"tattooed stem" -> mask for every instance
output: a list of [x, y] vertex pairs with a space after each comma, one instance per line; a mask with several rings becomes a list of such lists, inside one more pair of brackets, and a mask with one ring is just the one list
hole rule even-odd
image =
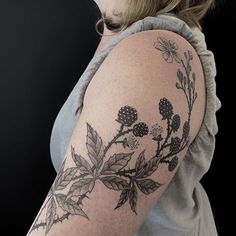
[[35, 220], [33, 225], [28, 234], [30, 234], [33, 230], [38, 228], [42, 226], [42, 224], [45, 224], [46, 227], [46, 223], [41, 222], [40, 224], [35, 224], [38, 222], [39, 218], [40, 217], [42, 212], [46, 207], [48, 203], [51, 198], [52, 196], [53, 198], [53, 194], [52, 194], [43, 205], [40, 210]]
[[121, 170], [115, 173], [120, 176], [130, 177], [132, 176], [129, 175], [127, 176], [127, 174], [131, 174], [135, 173], [137, 171], [134, 169], [131, 169], [127, 170]]
[[[53, 224], [55, 224], [61, 222], [61, 224], [64, 220], [68, 219], [68, 217], [72, 214], [68, 213], [66, 213], [60, 217], [56, 218], [53, 222]], [[30, 231], [28, 235], [34, 230], [39, 229], [41, 226], [42, 228], [46, 227], [46, 222], [41, 222], [39, 223], [34, 225]]]
[[117, 135], [112, 139], [104, 149], [104, 157], [106, 153], [113, 144], [117, 142], [115, 141], [120, 137], [128, 133], [133, 131], [133, 129], [127, 129], [127, 130], [122, 132], [123, 126], [122, 124], [121, 127], [121, 128]]
[[122, 143], [122, 144], [126, 142], [122, 141], [116, 141], [113, 143], [119, 144], [117, 143]]
[[159, 149], [159, 147], [158, 145], [157, 151], [155, 156], [159, 156], [161, 152], [166, 146], [169, 139], [173, 131], [173, 130], [170, 126], [170, 119], [167, 119], [167, 135], [163, 143]]

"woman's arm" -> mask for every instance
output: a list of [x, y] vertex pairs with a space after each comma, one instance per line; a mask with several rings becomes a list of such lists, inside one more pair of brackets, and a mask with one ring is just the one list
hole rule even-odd
[[27, 235], [32, 236], [50, 235], [63, 236], [95, 236], [114, 235], [131, 236], [139, 227], [148, 211], [158, 200], [168, 185], [185, 155], [188, 147], [195, 137], [201, 125], [205, 109], [205, 91], [204, 78], [200, 61], [193, 48], [181, 37], [171, 32], [156, 30], [131, 35], [118, 44], [107, 57], [88, 86], [84, 100], [83, 109], [67, 149], [65, 160], [39, 213]]

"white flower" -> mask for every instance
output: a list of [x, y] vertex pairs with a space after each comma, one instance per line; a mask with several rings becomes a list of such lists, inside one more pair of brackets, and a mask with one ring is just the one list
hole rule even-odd
[[157, 124], [152, 125], [150, 132], [150, 133], [153, 137], [154, 140], [160, 141], [164, 138], [162, 138], [163, 131], [164, 133], [163, 127], [162, 127], [156, 123]]
[[172, 63], [174, 60], [178, 63], [181, 63], [181, 59], [179, 57], [178, 52], [177, 54], [178, 46], [173, 41], [165, 39], [166, 38], [159, 37], [161, 38], [158, 38], [157, 42], [154, 43], [154, 47], [162, 52], [163, 56], [163, 57], [168, 63]]

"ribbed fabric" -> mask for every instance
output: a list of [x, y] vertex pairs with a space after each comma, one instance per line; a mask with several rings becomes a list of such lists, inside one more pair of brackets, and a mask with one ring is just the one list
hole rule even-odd
[[216, 116], [216, 111], [221, 108], [221, 103], [216, 94], [216, 85], [215, 81], [216, 71], [214, 56], [212, 52], [207, 49], [203, 33], [196, 28], [191, 28], [183, 21], [172, 14], [163, 14], [155, 17], [148, 16], [130, 25], [127, 29], [116, 36], [110, 41], [108, 45], [95, 55], [90, 62], [58, 114], [53, 127], [51, 136], [50, 147], [51, 157], [56, 171], [58, 171], [65, 156], [67, 147], [80, 114], [83, 107], [83, 100], [86, 88], [101, 64], [112, 49], [122, 40], [128, 36], [135, 33], [148, 30], [157, 29], [169, 30], [178, 34], [187, 40], [195, 49], [199, 56], [203, 66], [206, 84], [207, 99], [205, 116], [201, 127], [198, 134], [193, 142], [188, 149], [186, 156], [180, 165], [176, 173], [171, 182], [156, 204], [149, 212], [139, 230], [135, 236], [216, 236], [217, 234], [214, 219], [208, 197], [205, 191], [199, 181], [209, 168], [213, 157], [215, 146], [215, 136], [218, 131]]

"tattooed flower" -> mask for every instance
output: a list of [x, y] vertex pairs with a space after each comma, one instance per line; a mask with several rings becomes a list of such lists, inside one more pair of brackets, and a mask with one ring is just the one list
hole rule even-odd
[[156, 123], [157, 124], [152, 125], [150, 133], [153, 137], [153, 140], [159, 141], [163, 140], [162, 136], [163, 132], [163, 127], [162, 127]]
[[171, 140], [170, 151], [173, 152], [178, 152], [180, 148], [181, 144], [181, 141], [179, 137], [175, 137], [173, 138], [172, 136]]
[[181, 63], [181, 60], [177, 52], [178, 48], [178, 46], [174, 42], [170, 40], [165, 40], [167, 39], [161, 37], [159, 38], [158, 38], [157, 42], [154, 43], [154, 47], [162, 52], [164, 58], [166, 62], [171, 63], [175, 60], [177, 63]]
[[177, 166], [178, 164], [178, 157], [176, 156], [169, 162], [168, 169], [171, 173]]
[[175, 132], [179, 129], [180, 125], [180, 117], [177, 113], [176, 115], [173, 116], [175, 117], [173, 117], [171, 126], [174, 132]]
[[143, 137], [143, 136], [148, 134], [149, 130], [147, 124], [143, 122], [141, 122], [139, 123], [134, 125], [133, 132], [133, 134], [137, 137]]
[[164, 98], [160, 100], [159, 107], [160, 113], [163, 117], [163, 120], [168, 119], [170, 119], [172, 117], [173, 113], [173, 107], [169, 100], [165, 98]]
[[125, 106], [121, 108], [118, 113], [118, 119], [116, 119], [116, 121], [126, 126], [130, 126], [136, 121], [138, 117], [137, 118], [137, 113], [136, 109], [133, 108], [129, 106]]
[[186, 138], [188, 137], [190, 129], [190, 125], [188, 121], [187, 120], [184, 124], [183, 129], [183, 138], [187, 139]]
[[125, 138], [124, 142], [125, 141], [124, 145], [127, 146], [132, 150], [136, 148], [137, 149], [139, 145], [139, 143], [137, 139], [136, 139], [134, 135], [130, 135], [130, 136], [127, 137], [129, 138]]

